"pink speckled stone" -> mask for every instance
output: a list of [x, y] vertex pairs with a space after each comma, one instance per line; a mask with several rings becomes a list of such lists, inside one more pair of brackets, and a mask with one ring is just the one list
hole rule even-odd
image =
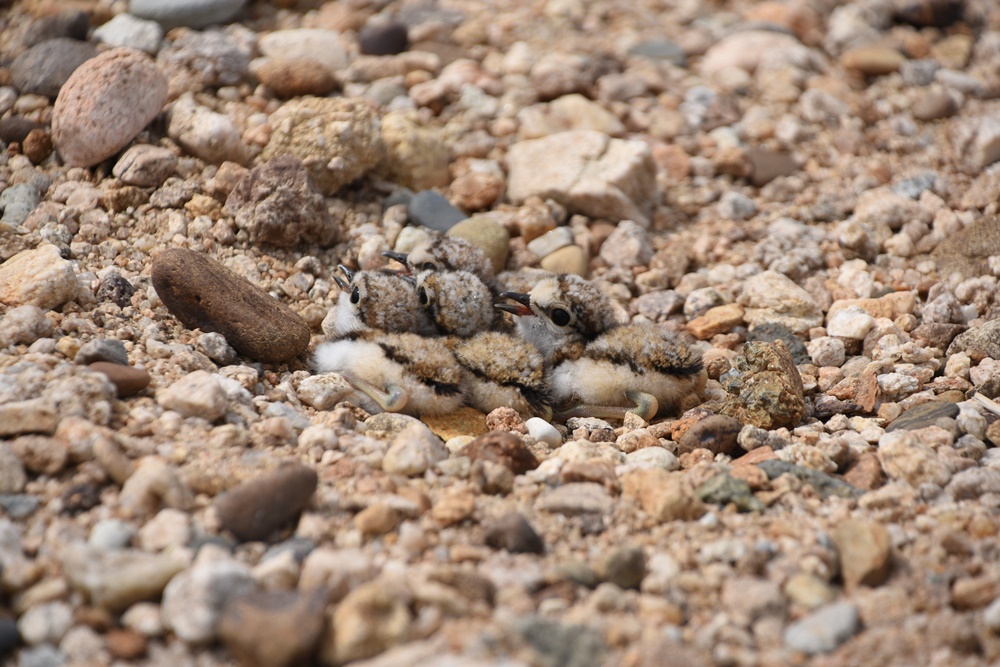
[[52, 135], [56, 148], [67, 165], [85, 167], [95, 165], [120, 151], [151, 121], [159, 114], [167, 100], [168, 86], [166, 78], [149, 56], [135, 49], [117, 48], [106, 52], [86, 62], [77, 69], [62, 88], [55, 102], [52, 123]]

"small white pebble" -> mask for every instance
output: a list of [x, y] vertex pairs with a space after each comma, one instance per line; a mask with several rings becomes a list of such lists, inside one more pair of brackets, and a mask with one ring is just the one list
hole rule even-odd
[[527, 420], [525, 424], [528, 430], [530, 436], [538, 442], [543, 442], [553, 447], [558, 446], [562, 443], [562, 436], [556, 428], [546, 421], [538, 417], [534, 417]]

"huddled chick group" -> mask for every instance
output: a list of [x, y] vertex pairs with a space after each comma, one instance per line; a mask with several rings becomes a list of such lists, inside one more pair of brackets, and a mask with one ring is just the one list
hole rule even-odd
[[[420, 416], [446, 414], [465, 404], [486, 413], [505, 405], [525, 416], [558, 417], [587, 416], [620, 419], [632, 411], [647, 420], [703, 389], [706, 378], [700, 354], [671, 331], [649, 324], [620, 324], [615, 318], [610, 300], [597, 285], [574, 275], [555, 275], [541, 279], [528, 293], [493, 291], [497, 281], [491, 264], [480, 249], [461, 238], [439, 237], [420, 245], [407, 254], [385, 253], [406, 267], [404, 271], [379, 270], [353, 272], [340, 265], [345, 279], [334, 278], [342, 292], [322, 326], [329, 340], [316, 347], [314, 365], [317, 373], [336, 372], [383, 410]], [[517, 316], [514, 328], [505, 312]], [[510, 302], [495, 303], [498, 296]]]

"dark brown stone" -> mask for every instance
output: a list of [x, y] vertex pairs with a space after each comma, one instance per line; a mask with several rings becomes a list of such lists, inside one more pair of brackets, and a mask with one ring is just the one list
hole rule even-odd
[[257, 286], [226, 268], [212, 258], [192, 250], [172, 248], [159, 253], [153, 261], [152, 280], [156, 292], [171, 313], [187, 327], [221, 333], [236, 351], [248, 357], [265, 362], [278, 362], [290, 359], [305, 352], [310, 340], [310, 331], [306, 322], [295, 312]]
[[372, 55], [379, 56], [400, 54], [409, 48], [408, 32], [406, 26], [397, 22], [375, 20], [369, 23], [362, 28], [358, 36], [358, 41], [361, 53], [365, 55]]
[[545, 547], [543, 540], [523, 516], [515, 511], [501, 517], [487, 527], [485, 535], [485, 543], [495, 549], [503, 549], [513, 553], [544, 553]]
[[310, 501], [317, 487], [319, 477], [312, 468], [296, 463], [291, 463], [260, 475], [239, 485], [216, 499], [215, 508], [222, 526], [230, 531], [241, 541], [256, 541], [263, 540], [298, 516]]
[[317, 649], [326, 621], [324, 612], [327, 602], [327, 595], [321, 589], [308, 592], [284, 591], [257, 591], [231, 599], [226, 605], [219, 621], [218, 634], [239, 664], [248, 667], [289, 667], [293, 665], [313, 664], [311, 658]]
[[537, 467], [539, 463], [535, 456], [519, 437], [507, 431], [492, 431], [478, 437], [461, 450], [461, 454], [469, 457], [472, 461], [481, 460], [491, 461], [505, 466], [515, 474], [522, 474]]
[[739, 420], [733, 417], [721, 415], [712, 415], [697, 422], [686, 431], [678, 443], [679, 453], [689, 452], [699, 448], [704, 448], [716, 453], [732, 455], [738, 455], [742, 450], [736, 442], [743, 425]]
[[44, 127], [41, 123], [19, 116], [13, 116], [0, 119], [0, 140], [9, 143], [22, 143], [32, 131]]
[[931, 426], [936, 425], [940, 419], [954, 419], [959, 413], [959, 407], [955, 403], [939, 401], [934, 401], [913, 406], [901, 414], [886, 427], [886, 432], [902, 429], [909, 430], [916, 430]]
[[47, 129], [42, 128], [38, 128], [29, 132], [24, 141], [22, 146], [22, 150], [25, 156], [29, 158], [34, 164], [39, 164], [49, 157], [53, 149], [53, 145], [51, 135]]
[[151, 381], [150, 375], [142, 369], [104, 361], [98, 361], [87, 365], [90, 369], [104, 374], [116, 388], [119, 398], [125, 398], [135, 395], [147, 387]]
[[915, 341], [930, 347], [935, 347], [946, 350], [956, 336], [965, 331], [967, 327], [961, 324], [943, 323], [936, 322], [934, 323], [924, 323], [916, 327], [910, 334]]

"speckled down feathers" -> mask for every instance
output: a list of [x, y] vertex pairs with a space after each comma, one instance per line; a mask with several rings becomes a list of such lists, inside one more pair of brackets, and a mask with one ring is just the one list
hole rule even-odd
[[499, 407], [512, 407], [523, 415], [550, 416], [549, 389], [542, 356], [534, 346], [515, 335], [499, 332], [483, 332], [471, 338], [466, 339], [452, 338], [450, 344], [456, 359], [463, 369], [463, 388], [468, 404], [485, 413]]
[[[371, 330], [399, 333], [415, 333], [427, 335], [436, 331], [428, 316], [419, 303], [412, 284], [399, 274], [389, 271], [362, 271], [354, 274], [346, 290], [340, 294], [337, 304], [324, 321], [322, 327], [327, 337], [333, 339], [340, 338], [356, 331]], [[357, 302], [352, 301], [352, 294], [356, 288], [358, 293]]]
[[466, 240], [458, 237], [439, 236], [416, 246], [407, 256], [407, 263], [413, 271], [431, 270], [442, 271], [467, 271], [474, 274], [487, 285], [492, 287], [495, 279], [493, 267], [485, 253], [478, 247]]
[[491, 328], [497, 318], [498, 311], [493, 307], [493, 300], [489, 288], [474, 274], [464, 271], [424, 271], [418, 275], [416, 290], [418, 302], [422, 304], [440, 334], [468, 337]]

